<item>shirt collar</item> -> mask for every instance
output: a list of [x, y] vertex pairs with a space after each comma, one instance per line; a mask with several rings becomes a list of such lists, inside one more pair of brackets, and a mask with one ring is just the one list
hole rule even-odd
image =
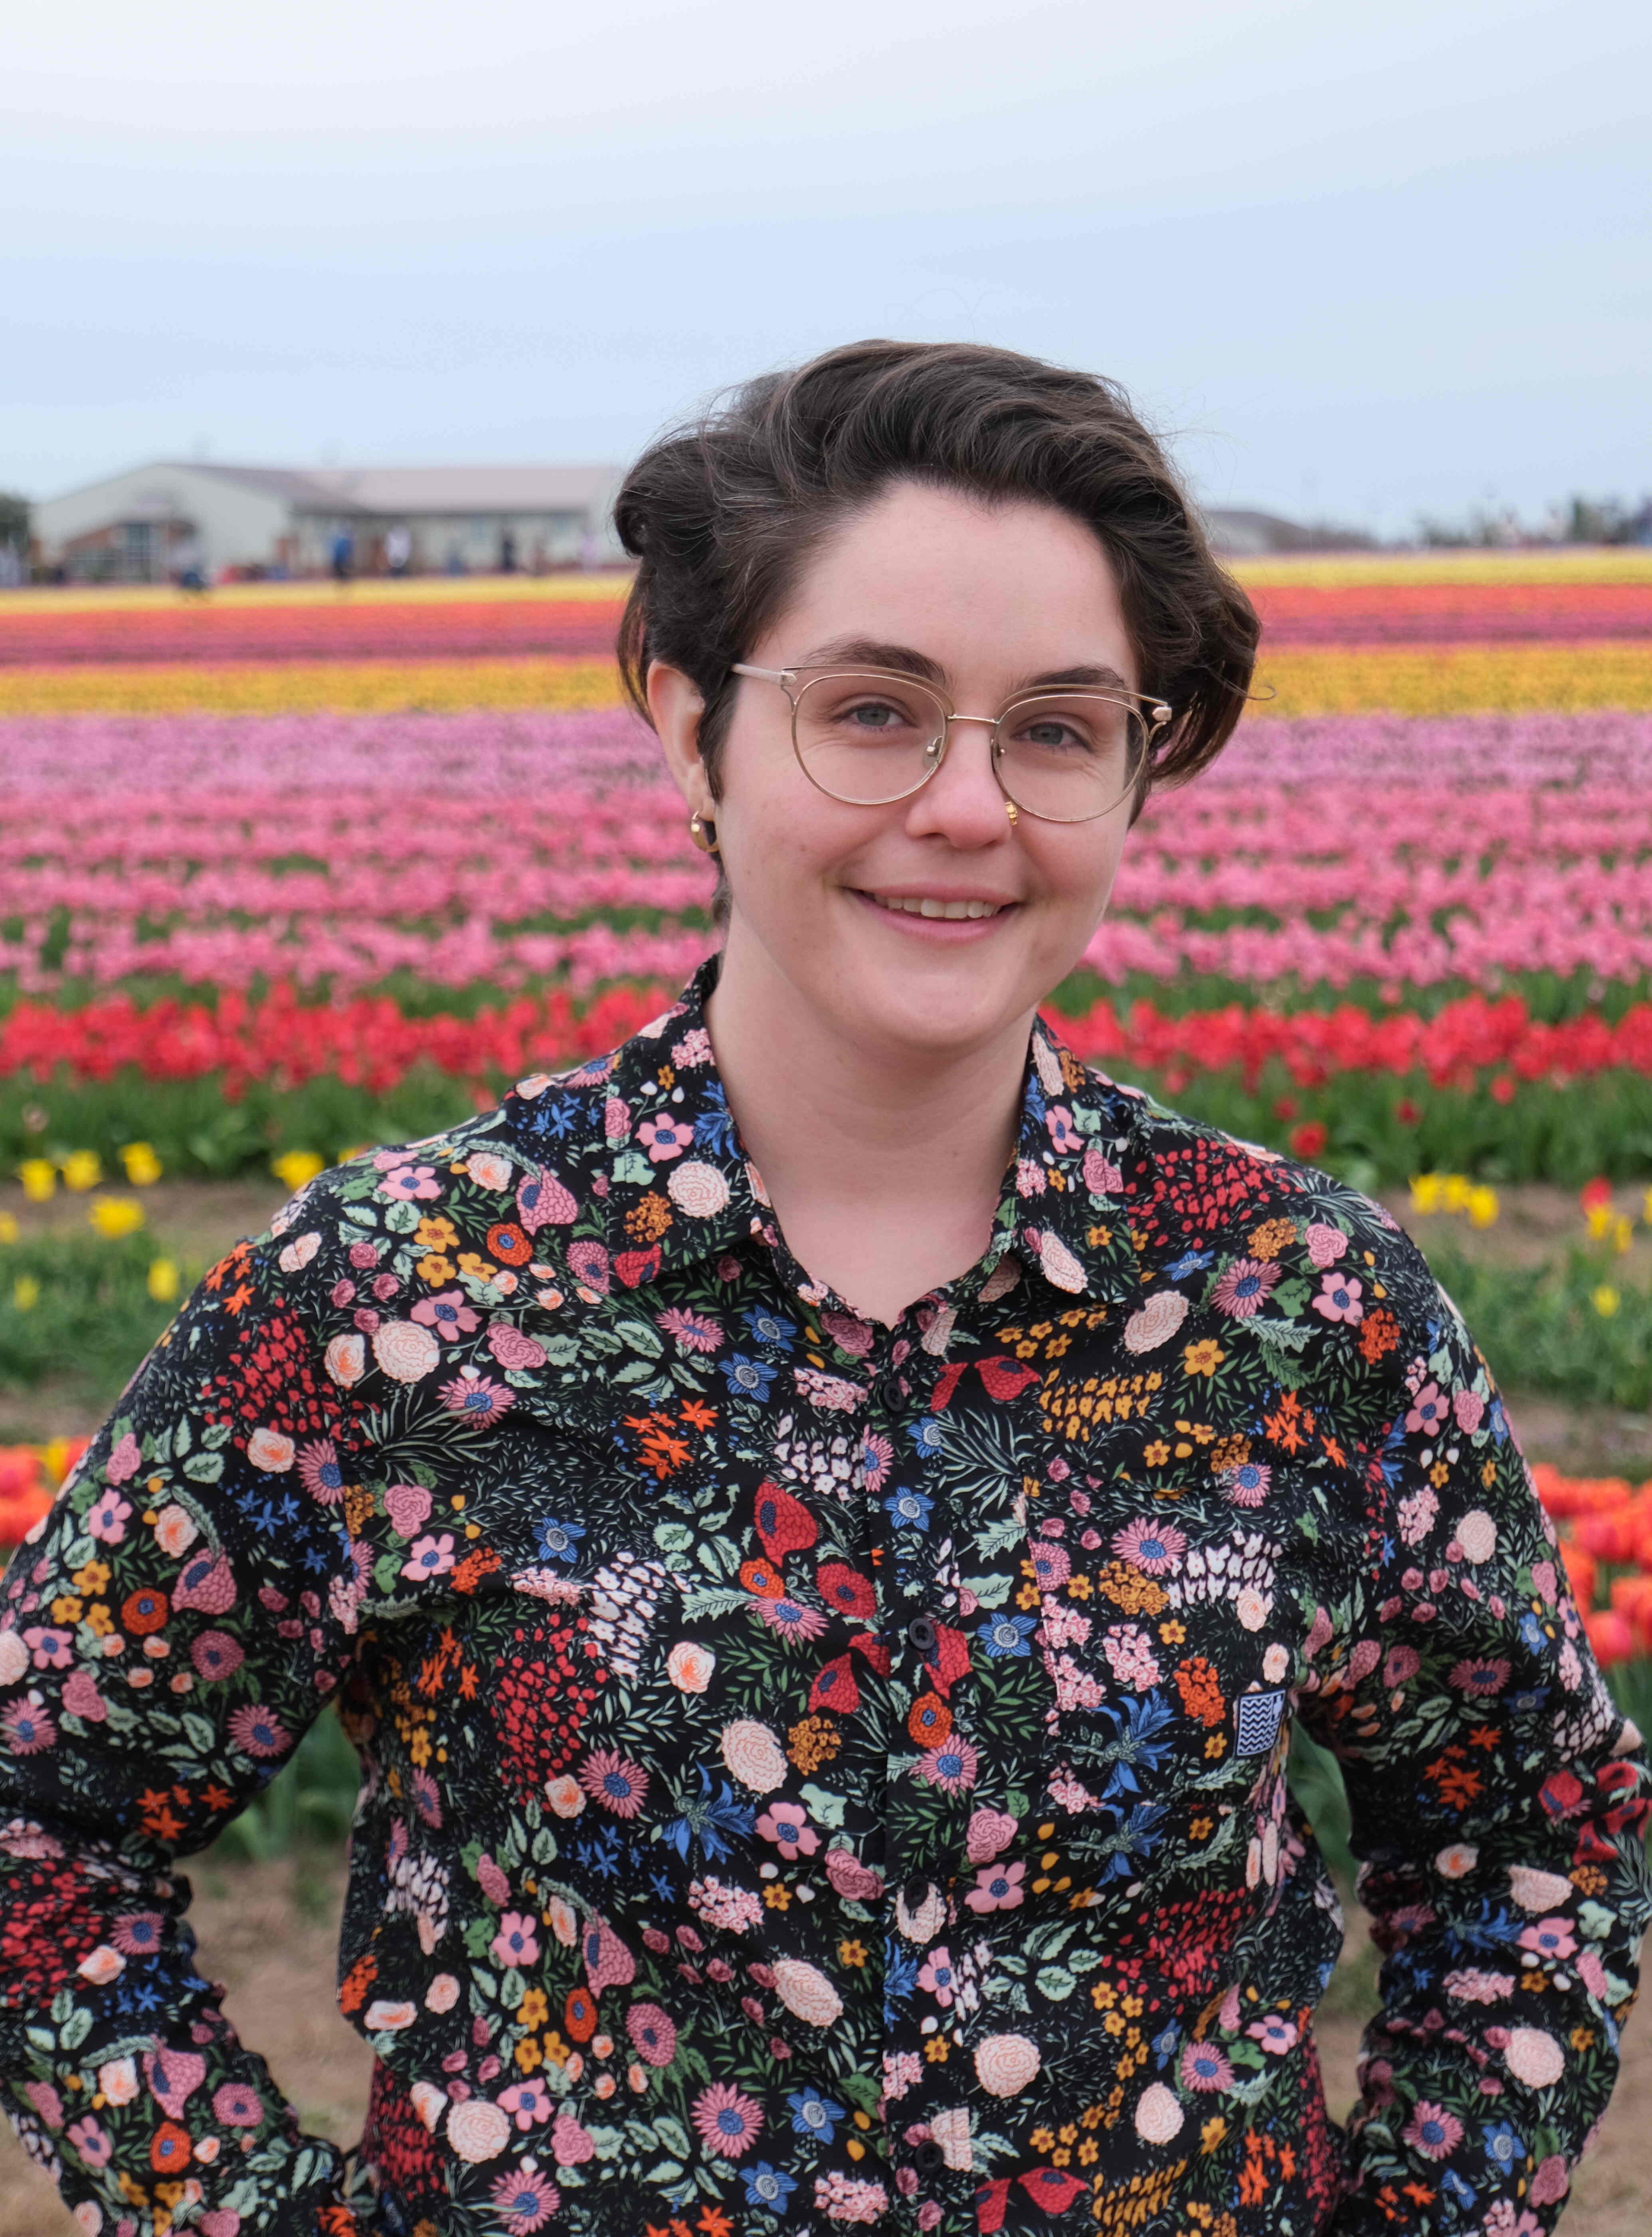
[[[743, 1151], [712, 1050], [704, 1008], [716, 981], [720, 958], [714, 954], [700, 967], [675, 1004], [611, 1054], [563, 1077], [564, 1091], [602, 1090], [602, 1125], [588, 1134], [581, 1189], [602, 1222], [610, 1261], [622, 1284], [629, 1288], [756, 1239], [777, 1248], [781, 1239], [760, 1177]], [[1124, 1192], [1142, 1099], [1082, 1065], [1042, 1015], [1032, 1029], [1017, 1148], [981, 1271], [985, 1280], [1009, 1249], [1057, 1290], [1076, 1297], [1122, 1298], [1140, 1285]]]

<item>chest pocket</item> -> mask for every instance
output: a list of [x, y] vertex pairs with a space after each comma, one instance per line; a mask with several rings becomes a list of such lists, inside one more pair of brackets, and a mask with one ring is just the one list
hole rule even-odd
[[1033, 1641], [1048, 1684], [1039, 1798], [1073, 1864], [1093, 1872], [1101, 1894], [1156, 1875], [1216, 1872], [1231, 1884], [1242, 1854], [1245, 1876], [1262, 1900], [1276, 1877], [1283, 1790], [1279, 1773], [1287, 1744], [1295, 1607], [1279, 1590], [1277, 1544], [1243, 1518], [1175, 1511], [1146, 1489], [1116, 1480], [1096, 1495], [1082, 1530], [1066, 1523], [1059, 1537], [1033, 1526], [1025, 1556], [1040, 1594]]

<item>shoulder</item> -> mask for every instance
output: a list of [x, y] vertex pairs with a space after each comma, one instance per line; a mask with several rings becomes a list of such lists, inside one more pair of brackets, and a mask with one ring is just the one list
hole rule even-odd
[[1098, 1091], [1129, 1100], [1132, 1118], [1120, 1175], [1139, 1260], [1149, 1282], [1171, 1281], [1241, 1339], [1250, 1336], [1306, 1380], [1362, 1385], [1398, 1384], [1451, 1342], [1471, 1352], [1465, 1330], [1414, 1241], [1381, 1203], [1321, 1170], [1183, 1116], [1097, 1074]]

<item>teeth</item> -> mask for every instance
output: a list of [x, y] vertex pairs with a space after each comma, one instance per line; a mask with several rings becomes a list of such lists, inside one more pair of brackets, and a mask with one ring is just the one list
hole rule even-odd
[[932, 919], [959, 920], [977, 920], [997, 915], [1002, 905], [975, 900], [944, 902], [931, 898], [924, 899], [873, 896], [884, 908]]

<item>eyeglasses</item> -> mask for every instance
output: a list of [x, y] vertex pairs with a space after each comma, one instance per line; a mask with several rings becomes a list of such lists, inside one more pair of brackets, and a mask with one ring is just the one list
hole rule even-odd
[[1170, 706], [1143, 695], [1080, 689], [1043, 689], [1011, 698], [996, 716], [959, 715], [937, 689], [903, 672], [872, 669], [772, 670], [737, 662], [733, 673], [780, 684], [791, 703], [793, 749], [805, 775], [822, 792], [849, 805], [884, 805], [909, 797], [935, 775], [944, 761], [954, 723], [985, 723], [991, 731], [991, 766], [1013, 823], [1018, 810], [1046, 822], [1074, 823], [1098, 818], [1124, 801], [1142, 781], [1154, 737], [1173, 718]]

